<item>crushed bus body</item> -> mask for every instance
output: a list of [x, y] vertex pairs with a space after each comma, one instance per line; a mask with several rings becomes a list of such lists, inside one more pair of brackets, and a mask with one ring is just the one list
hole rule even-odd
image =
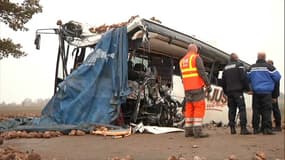
[[[196, 43], [200, 48], [201, 56], [213, 88], [212, 92], [207, 95], [207, 103], [206, 114], [204, 122], [217, 121], [227, 122], [227, 99], [219, 85], [221, 71], [227, 63], [229, 58], [228, 54], [200, 40], [188, 35], [167, 27], [153, 20], [149, 20], [134, 16], [128, 21], [112, 25], [104, 25], [96, 27], [87, 28], [79, 22], [71, 21], [66, 23], [58, 22], [59, 28], [37, 30], [35, 43], [38, 50], [40, 47], [40, 42], [41, 34], [52, 32], [59, 36], [59, 44], [55, 75], [54, 96], [45, 108], [42, 113], [47, 116], [53, 119], [58, 123], [72, 124], [87, 123], [94, 123], [125, 124], [142, 122], [149, 125], [168, 126], [175, 126], [179, 127], [183, 126], [183, 113], [182, 115], [184, 93], [180, 75], [179, 64], [179, 59], [186, 54], [188, 43]], [[104, 111], [94, 108], [103, 108], [108, 107], [113, 109]], [[90, 72], [91, 68], [86, 69], [92, 65], [95, 67]], [[245, 62], [242, 62], [246, 67], [250, 66]], [[125, 31], [117, 31], [125, 27]], [[101, 93], [105, 95], [105, 90], [107, 95], [102, 97]], [[92, 85], [93, 88], [85, 88]], [[105, 62], [100, 60], [105, 58]], [[115, 52], [122, 53], [117, 55]], [[107, 47], [103, 45], [111, 45]], [[95, 63], [103, 63], [100, 65]]]

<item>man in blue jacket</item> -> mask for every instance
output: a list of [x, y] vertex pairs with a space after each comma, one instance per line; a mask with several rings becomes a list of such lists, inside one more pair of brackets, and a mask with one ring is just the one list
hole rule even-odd
[[272, 129], [271, 115], [272, 111], [272, 93], [274, 89], [276, 83], [280, 80], [281, 76], [279, 72], [271, 65], [267, 63], [266, 64], [265, 58], [266, 60], [266, 54], [263, 52], [259, 52], [258, 55], [256, 63], [250, 66], [248, 76], [252, 87], [253, 95], [253, 112], [252, 123], [254, 131], [254, 134], [258, 134], [260, 131], [260, 127], [259, 129], [260, 123], [259, 125], [260, 117], [261, 114], [263, 130], [263, 134], [269, 134], [267, 135], [273, 134]]

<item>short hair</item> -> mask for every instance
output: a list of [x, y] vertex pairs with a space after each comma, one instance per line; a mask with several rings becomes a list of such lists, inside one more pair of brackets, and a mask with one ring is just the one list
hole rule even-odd
[[267, 63], [273, 65], [274, 64], [273, 60], [267, 60]]
[[265, 60], [266, 58], [266, 53], [264, 52], [258, 52], [258, 54], [257, 58], [260, 60]]
[[230, 57], [230, 61], [237, 61], [238, 59], [238, 55], [235, 53], [231, 53]]
[[188, 46], [188, 51], [193, 51], [198, 52], [198, 46], [196, 44], [192, 43], [191, 42]]

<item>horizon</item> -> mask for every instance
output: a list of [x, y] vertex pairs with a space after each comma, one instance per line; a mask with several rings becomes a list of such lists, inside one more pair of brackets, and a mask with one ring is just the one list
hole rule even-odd
[[[40, 98], [42, 97], [32, 99], [32, 98], [27, 97], [25, 98], [21, 101], [16, 102], [14, 101], [10, 102], [0, 101], [0, 107], [3, 105], [15, 104], [18, 105], [22, 104], [25, 100], [30, 100], [32, 104], [33, 103], [39, 103], [36, 101], [47, 101], [47, 102], [53, 97], [45, 98]], [[284, 105], [285, 93], [280, 91], [280, 96], [278, 97], [278, 101], [283, 103]], [[281, 107], [285, 107], [285, 106], [281, 106]], [[245, 92], [244, 94], [246, 94]]]

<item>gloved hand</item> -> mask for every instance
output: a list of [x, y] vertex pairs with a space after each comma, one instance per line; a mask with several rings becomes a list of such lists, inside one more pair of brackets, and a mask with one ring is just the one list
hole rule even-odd
[[211, 85], [207, 85], [209, 86], [206, 86], [206, 92], [210, 93], [212, 90], [212, 89]]

